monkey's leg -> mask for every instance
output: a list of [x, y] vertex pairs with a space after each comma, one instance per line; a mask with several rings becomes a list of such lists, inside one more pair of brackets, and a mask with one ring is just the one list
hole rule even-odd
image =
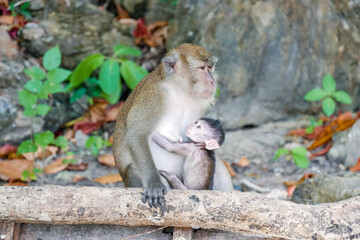
[[159, 170], [159, 174], [167, 180], [172, 189], [187, 189], [181, 181], [177, 176], [176, 174], [169, 172], [161, 170]]
[[137, 172], [135, 168], [132, 163], [130, 164], [129, 164], [127, 168], [126, 168], [124, 172], [124, 176], [123, 178], [125, 187], [129, 187], [140, 188], [142, 187], [141, 179], [140, 178], [137, 174]]

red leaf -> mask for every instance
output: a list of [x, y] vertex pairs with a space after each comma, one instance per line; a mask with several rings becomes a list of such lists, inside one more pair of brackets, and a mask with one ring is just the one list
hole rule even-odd
[[84, 134], [89, 134], [94, 131], [98, 129], [102, 126], [103, 122], [102, 121], [100, 122], [81, 122], [77, 123], [74, 125], [74, 129], [75, 131], [79, 130], [79, 129], [83, 131]]
[[296, 188], [296, 185], [293, 185], [287, 188], [287, 197], [290, 198], [291, 198]]
[[67, 167], [66, 169], [69, 170], [79, 171], [83, 171], [87, 169], [88, 165], [87, 163], [72, 164], [70, 163]]
[[303, 128], [299, 128], [301, 129], [296, 129], [292, 130], [286, 134], [289, 136], [295, 136], [304, 137], [306, 133], [305, 134], [305, 129]]
[[138, 18], [138, 23], [136, 28], [133, 32], [133, 36], [136, 38], [142, 37], [144, 36], [150, 38], [151, 36], [147, 30], [145, 23], [145, 22], [144, 18], [140, 18], [139, 20]]
[[0, 158], [7, 156], [12, 153], [16, 153], [17, 151], [17, 147], [9, 144], [5, 144], [4, 146], [0, 147]]
[[332, 147], [332, 143], [331, 143], [326, 146], [326, 147], [319, 151], [315, 153], [312, 153], [311, 157], [310, 155], [310, 160], [311, 160], [315, 157], [323, 155], [327, 153], [328, 153], [328, 152], [331, 148]]

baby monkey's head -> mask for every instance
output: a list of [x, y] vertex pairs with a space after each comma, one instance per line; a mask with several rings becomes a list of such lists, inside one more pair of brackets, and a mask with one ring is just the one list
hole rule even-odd
[[201, 119], [197, 121], [186, 129], [186, 136], [190, 138], [193, 141], [197, 143], [203, 143], [205, 144], [205, 148], [209, 150], [213, 150], [219, 148], [223, 143], [225, 138], [225, 134], [220, 120], [216, 120], [208, 118], [201, 118]]

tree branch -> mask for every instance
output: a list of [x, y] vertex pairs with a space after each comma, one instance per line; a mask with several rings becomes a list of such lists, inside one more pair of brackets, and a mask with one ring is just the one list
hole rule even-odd
[[360, 237], [360, 196], [336, 203], [315, 205], [303, 205], [281, 200], [271, 199], [256, 193], [242, 193], [236, 191], [229, 193], [209, 191], [172, 190], [166, 196], [166, 204], [158, 209], [150, 208], [141, 202], [141, 189], [102, 188], [98, 187], [44, 186], [42, 187], [0, 187], [0, 220], [25, 223], [66, 224], [112, 224], [132, 226], [143, 226], [147, 225], [166, 226], [188, 227], [208, 229], [220, 229], [229, 231], [259, 234], [269, 237], [273, 237], [297, 239], [347, 239]]

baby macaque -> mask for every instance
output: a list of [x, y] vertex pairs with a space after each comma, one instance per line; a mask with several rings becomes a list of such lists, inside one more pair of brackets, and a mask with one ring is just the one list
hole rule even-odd
[[213, 189], [213, 183], [215, 171], [215, 165], [216, 161], [215, 159], [214, 150], [220, 147], [224, 141], [225, 135], [220, 121], [208, 118], [202, 118], [197, 121], [186, 129], [186, 136], [192, 141], [186, 142], [182, 142], [182, 139], [178, 142], [171, 141], [162, 135], [160, 134], [155, 134], [152, 139], [161, 147], [170, 152], [182, 155], [186, 157], [184, 164], [183, 184], [177, 175], [171, 172], [160, 170], [159, 172], [169, 183], [172, 189], [182, 189], [205, 190], [209, 190]]

